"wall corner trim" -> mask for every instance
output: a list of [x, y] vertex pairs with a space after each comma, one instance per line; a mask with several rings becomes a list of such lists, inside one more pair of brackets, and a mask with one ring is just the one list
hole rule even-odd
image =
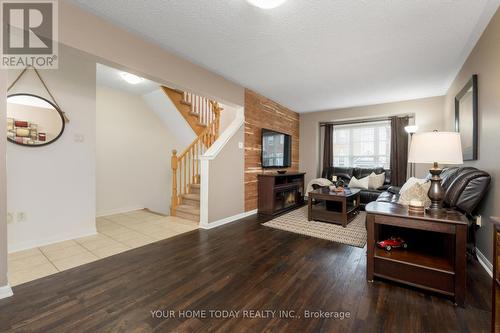
[[233, 137], [244, 123], [244, 108], [238, 108], [235, 119], [231, 123], [208, 150], [199, 158], [202, 160], [213, 160], [220, 152], [224, 147], [229, 140]]
[[476, 248], [476, 252], [478, 260], [481, 265], [484, 269], [489, 275], [491, 277], [493, 277], [493, 266], [492, 264], [480, 250]]
[[230, 223], [237, 221], [244, 218], [252, 215], [257, 214], [257, 209], [251, 211], [245, 212], [238, 214], [210, 223], [204, 223], [200, 224], [200, 228], [203, 229], [211, 229]]
[[13, 292], [10, 286], [11, 285], [5, 285], [7, 286], [0, 287], [0, 299], [7, 298], [13, 296]]

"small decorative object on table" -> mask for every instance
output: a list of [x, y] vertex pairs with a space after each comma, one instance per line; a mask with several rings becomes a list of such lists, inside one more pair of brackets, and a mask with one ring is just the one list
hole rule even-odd
[[342, 187], [338, 187], [334, 185], [330, 185], [332, 186], [329, 186], [330, 192], [335, 192], [339, 193], [340, 192], [344, 192], [344, 188]]
[[286, 170], [278, 170], [277, 173], [280, 174], [284, 174], [288, 171]]
[[337, 187], [343, 187], [345, 186], [345, 182], [341, 179], [340, 178], [334, 182]]
[[424, 214], [425, 210], [425, 207], [424, 202], [421, 201], [417, 199], [412, 199], [414, 200], [411, 200], [408, 207], [409, 207], [409, 213], [420, 214]]
[[406, 249], [407, 247], [407, 243], [402, 239], [398, 237], [392, 237], [390, 238], [376, 243], [381, 248], [383, 248], [389, 251], [394, 248], [398, 248], [402, 247]]

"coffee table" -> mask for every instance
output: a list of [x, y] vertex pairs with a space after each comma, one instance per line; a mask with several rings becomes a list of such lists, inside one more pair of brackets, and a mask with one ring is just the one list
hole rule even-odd
[[315, 220], [336, 224], [340, 224], [345, 227], [359, 214], [360, 202], [360, 189], [347, 189], [343, 192], [332, 192], [328, 187], [324, 187], [312, 191], [308, 193], [308, 221]]

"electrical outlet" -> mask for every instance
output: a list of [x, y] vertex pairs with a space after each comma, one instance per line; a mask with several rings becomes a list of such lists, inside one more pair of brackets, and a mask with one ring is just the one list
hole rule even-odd
[[17, 212], [16, 217], [17, 222], [22, 222], [26, 221], [27, 217], [25, 212]]
[[11, 224], [14, 223], [14, 218], [13, 213], [9, 212], [7, 214], [7, 224]]
[[238, 147], [239, 149], [243, 149], [244, 147], [244, 146], [243, 142], [238, 142]]
[[476, 218], [476, 225], [480, 227], [482, 226], [482, 217], [481, 215], [477, 215]]

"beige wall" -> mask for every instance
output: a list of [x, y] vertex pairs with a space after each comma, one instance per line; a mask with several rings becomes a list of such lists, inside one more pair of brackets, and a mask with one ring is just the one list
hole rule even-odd
[[[7, 228], [7, 222], [6, 218], [7, 214], [6, 191], [6, 140], [2, 139], [0, 142], [0, 287], [7, 285]], [[6, 98], [0, 98], [0, 131], [2, 138], [6, 137]], [[6, 96], [7, 84], [7, 70], [0, 70], [0, 96]]]
[[[301, 114], [300, 121], [300, 171], [306, 172], [306, 183], [315, 178], [320, 176], [321, 172], [319, 166], [319, 143], [319, 122], [337, 121], [374, 118], [405, 114], [413, 114], [415, 117], [415, 122], [419, 127], [419, 131], [430, 131], [436, 129], [440, 130], [443, 129], [443, 118], [444, 96], [435, 97], [399, 102], [365, 106]], [[421, 176], [426, 174], [428, 166], [420, 164], [417, 168], [417, 176]]]
[[[59, 49], [59, 70], [42, 70], [40, 73], [62, 109], [70, 120], [60, 138], [49, 145], [37, 148], [20, 146], [11, 143], [7, 144], [7, 197], [8, 209], [15, 217], [17, 213], [24, 212], [26, 217], [25, 221], [16, 222], [8, 225], [8, 246], [10, 252], [50, 243], [83, 236], [95, 233], [95, 203], [96, 103], [96, 61], [83, 52], [60, 44]], [[9, 93], [31, 92], [51, 100], [50, 97], [36, 78], [35, 72], [29, 71], [19, 80]], [[8, 70], [8, 82], [13, 82], [21, 70]], [[80, 136], [84, 140], [76, 140]]]
[[498, 203], [500, 196], [500, 162], [499, 158], [500, 154], [499, 142], [500, 138], [500, 19], [500, 9], [494, 16], [452, 84], [446, 96], [446, 128], [454, 131], [454, 99], [456, 95], [471, 77], [474, 73], [478, 75], [479, 115], [479, 155], [477, 161], [465, 162], [466, 165], [475, 167], [489, 172], [492, 177], [492, 185], [480, 212], [483, 216], [483, 225], [477, 233], [477, 248], [491, 261], [493, 251], [492, 246], [492, 226], [489, 222], [489, 216], [500, 216], [500, 207]]
[[244, 213], [244, 150], [237, 145], [244, 142], [244, 126], [242, 125], [236, 133], [231, 137], [222, 150], [214, 159], [209, 161], [208, 223], [212, 223], [225, 218], [239, 214]]
[[96, 207], [98, 216], [144, 208], [164, 214], [169, 214], [171, 198], [171, 187], [172, 177], [170, 152], [174, 149], [181, 151], [181, 146], [171, 132], [166, 127], [162, 121], [149, 107], [141, 96], [106, 87], [98, 86], [97, 91], [96, 110], [96, 132], [97, 136], [96, 149]]
[[113, 67], [121, 68], [136, 73], [153, 81], [170, 86], [191, 91], [223, 102], [242, 106], [244, 102], [244, 91], [243, 87], [188, 61], [176, 56], [162, 48], [120, 28], [81, 9], [67, 0], [60, 0], [59, 5], [59, 38], [62, 43], [71, 46], [102, 58], [113, 63]]

